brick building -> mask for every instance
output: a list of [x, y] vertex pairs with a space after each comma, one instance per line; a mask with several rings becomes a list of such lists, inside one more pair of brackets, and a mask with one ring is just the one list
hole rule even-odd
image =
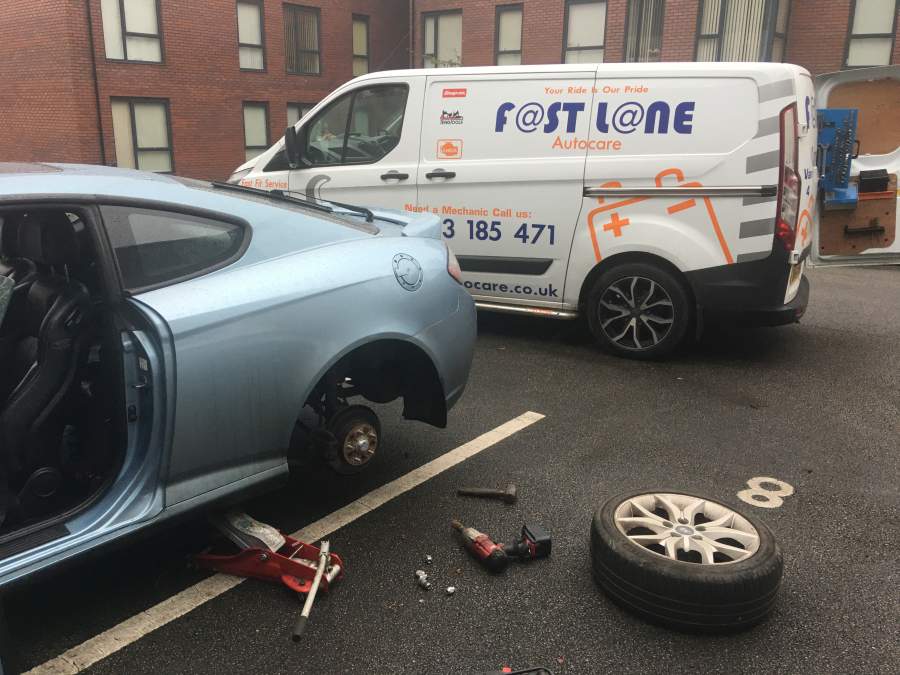
[[0, 160], [50, 160], [116, 164], [219, 179], [281, 135], [284, 127], [337, 86], [362, 72], [403, 67], [604, 61], [781, 60], [798, 63], [815, 74], [852, 67], [900, 62], [900, 43], [897, 39], [897, 0], [291, 0], [34, 0], [0, 0], [0, 85], [4, 94], [0, 107]]

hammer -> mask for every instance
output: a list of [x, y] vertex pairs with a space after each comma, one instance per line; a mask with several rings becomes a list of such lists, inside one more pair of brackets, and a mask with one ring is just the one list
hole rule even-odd
[[457, 494], [461, 496], [471, 496], [495, 499], [498, 499], [508, 504], [516, 503], [517, 495], [517, 489], [515, 484], [508, 484], [505, 489], [475, 488], [461, 488], [457, 490]]

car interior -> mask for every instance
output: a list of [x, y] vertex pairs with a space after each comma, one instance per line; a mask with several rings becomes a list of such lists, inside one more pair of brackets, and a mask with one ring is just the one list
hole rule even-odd
[[68, 515], [98, 494], [115, 473], [125, 422], [119, 419], [121, 392], [121, 358], [112, 312], [107, 311], [95, 247], [85, 223], [86, 214], [73, 209], [37, 207], [0, 209], [0, 276], [13, 283], [5, 313], [0, 324], [0, 558], [5, 543]]

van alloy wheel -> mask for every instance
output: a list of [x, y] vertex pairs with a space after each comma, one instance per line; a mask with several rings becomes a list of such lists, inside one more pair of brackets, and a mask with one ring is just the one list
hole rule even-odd
[[610, 341], [625, 350], [643, 350], [652, 348], [662, 342], [669, 333], [675, 318], [674, 306], [671, 298], [663, 286], [649, 278], [637, 276], [629, 276], [618, 279], [607, 287], [601, 296], [597, 306], [599, 324]]

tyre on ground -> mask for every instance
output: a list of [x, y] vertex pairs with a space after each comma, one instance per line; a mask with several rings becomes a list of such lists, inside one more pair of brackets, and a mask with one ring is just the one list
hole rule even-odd
[[652, 622], [687, 632], [729, 632], [748, 628], [763, 620], [772, 610], [781, 582], [783, 566], [782, 554], [770, 530], [754, 518], [716, 501], [671, 490], [628, 492], [606, 500], [593, 515], [591, 531], [591, 561], [595, 580], [607, 595], [620, 606]]

